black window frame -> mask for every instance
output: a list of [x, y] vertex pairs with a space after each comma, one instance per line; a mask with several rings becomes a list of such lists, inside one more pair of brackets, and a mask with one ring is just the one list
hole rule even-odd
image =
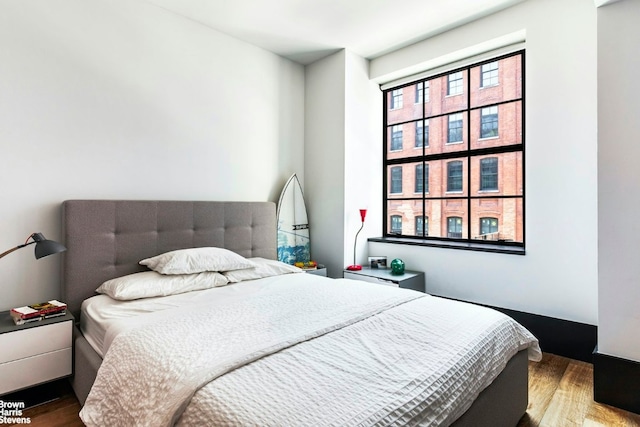
[[[460, 110], [428, 115], [424, 114], [426, 99], [423, 105], [423, 115], [416, 120], [426, 120], [440, 118], [448, 121], [447, 115], [462, 113], [463, 129], [463, 142], [467, 149], [439, 153], [432, 155], [428, 154], [426, 140], [421, 154], [402, 158], [387, 158], [386, 140], [383, 146], [383, 175], [385, 175], [383, 193], [383, 237], [373, 238], [369, 240], [390, 243], [409, 244], [524, 255], [526, 242], [526, 195], [525, 168], [526, 164], [525, 99], [526, 90], [525, 67], [526, 54], [524, 49], [514, 52], [480, 61], [461, 68], [422, 78], [417, 82], [405, 83], [402, 87], [423, 83], [423, 97], [426, 98], [426, 89], [430, 80], [452, 75], [456, 72], [462, 72], [466, 79], [463, 89], [463, 95], [471, 99], [471, 70], [478, 66], [482, 85], [482, 65], [493, 63], [512, 56], [520, 55], [520, 64], [521, 94], [489, 105], [483, 104], [473, 107], [470, 101]], [[437, 236], [429, 236], [391, 235], [388, 229], [390, 204], [396, 200], [413, 200], [417, 203], [422, 199], [423, 209], [430, 200], [445, 200], [453, 197], [467, 203], [466, 213], [462, 219], [465, 238], [452, 238], [444, 237], [444, 231]], [[399, 165], [421, 161], [426, 165], [432, 160], [453, 160], [463, 158], [463, 194], [445, 195], [439, 197], [427, 195], [425, 191], [421, 199], [417, 193], [415, 198], [404, 196], [397, 198], [398, 194], [388, 195], [389, 182], [386, 177], [391, 165]], [[521, 220], [517, 225], [521, 230], [519, 241], [476, 241], [478, 229], [472, 230], [472, 202], [482, 198], [505, 199], [520, 199], [519, 204], [521, 211], [517, 218]], [[500, 113], [500, 105], [512, 103], [518, 108], [521, 119], [519, 126], [520, 139], [512, 144], [486, 148], [471, 148], [471, 112], [496, 105]], [[471, 189], [473, 168], [479, 167], [479, 161], [474, 165], [471, 160], [502, 153], [520, 153], [518, 164], [521, 169], [519, 175], [522, 182], [521, 189], [518, 193], [504, 195], [498, 194], [476, 194], [477, 188]], [[387, 138], [386, 130], [389, 126], [415, 122], [416, 118], [391, 124], [387, 123], [387, 95], [383, 99], [383, 139]], [[382, 89], [386, 93], [397, 88]], [[447, 142], [449, 130], [446, 124]], [[482, 113], [477, 111], [478, 116]]]

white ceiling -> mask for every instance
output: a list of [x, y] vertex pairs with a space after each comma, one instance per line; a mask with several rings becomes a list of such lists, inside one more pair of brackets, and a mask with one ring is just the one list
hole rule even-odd
[[307, 64], [343, 48], [370, 59], [416, 42], [511, 6], [525, 0], [145, 0], [153, 4], [222, 32], [303, 64]]

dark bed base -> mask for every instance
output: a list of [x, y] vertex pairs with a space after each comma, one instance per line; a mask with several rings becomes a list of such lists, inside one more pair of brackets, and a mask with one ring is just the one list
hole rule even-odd
[[[523, 350], [513, 357], [493, 383], [480, 394], [472, 406], [451, 427], [502, 427], [515, 426], [526, 411], [528, 403], [528, 359], [527, 350]], [[102, 360], [76, 328], [75, 347], [75, 370], [71, 383], [78, 400], [84, 405]]]

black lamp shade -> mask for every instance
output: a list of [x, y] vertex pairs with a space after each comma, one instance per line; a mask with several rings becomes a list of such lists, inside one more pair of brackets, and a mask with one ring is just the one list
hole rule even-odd
[[59, 243], [51, 240], [47, 240], [41, 233], [35, 233], [30, 237], [36, 242], [35, 251], [35, 258], [38, 259], [57, 253], [66, 251], [66, 247]]

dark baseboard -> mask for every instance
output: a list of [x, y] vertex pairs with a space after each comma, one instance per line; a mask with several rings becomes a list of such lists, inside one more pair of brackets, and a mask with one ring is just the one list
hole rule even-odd
[[595, 350], [593, 354], [594, 376], [594, 400], [597, 402], [617, 407], [629, 411], [640, 414], [640, 363], [633, 361], [599, 353]]
[[533, 335], [537, 337], [542, 351], [565, 357], [590, 363], [593, 363], [593, 350], [597, 344], [597, 327], [592, 325], [523, 312], [497, 307], [490, 307], [510, 316], [530, 331]]

